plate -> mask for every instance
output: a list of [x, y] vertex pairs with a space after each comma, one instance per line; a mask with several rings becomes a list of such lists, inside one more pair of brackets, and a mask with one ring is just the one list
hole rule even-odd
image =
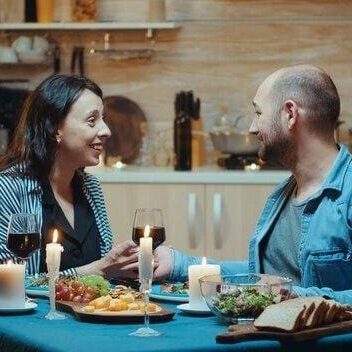
[[209, 308], [191, 308], [188, 302], [184, 304], [181, 304], [176, 307], [183, 312], [188, 314], [199, 315], [211, 315], [213, 314]]
[[36, 308], [37, 306], [37, 304], [33, 302], [25, 302], [25, 306], [20, 308], [0, 308], [0, 313], [5, 314], [20, 313], [30, 311]]
[[[122, 311], [118, 312], [110, 311], [96, 311], [91, 313], [82, 311], [82, 307], [86, 306], [88, 304], [77, 303], [69, 301], [56, 301], [56, 307], [60, 310], [70, 313], [80, 320], [88, 322], [98, 322], [121, 323], [140, 322], [144, 322], [144, 314], [140, 311], [132, 312], [134, 311]], [[162, 307], [158, 305], [157, 307], [157, 311], [149, 314], [150, 322], [161, 322], [168, 321], [172, 319], [175, 313]]]
[[49, 295], [49, 289], [44, 287], [43, 288], [39, 287], [35, 287], [29, 286], [30, 287], [26, 287], [26, 291], [27, 295], [41, 297], [48, 297]]
[[159, 300], [177, 302], [188, 302], [189, 298], [187, 294], [167, 293], [169, 292], [162, 291], [161, 286], [162, 285], [153, 285], [152, 288], [150, 295], [151, 298]]
[[48, 297], [49, 295], [49, 289], [47, 285], [38, 286], [34, 286], [31, 284], [36, 277], [32, 276], [27, 276], [25, 280], [25, 287], [27, 295], [35, 296], [40, 297]]

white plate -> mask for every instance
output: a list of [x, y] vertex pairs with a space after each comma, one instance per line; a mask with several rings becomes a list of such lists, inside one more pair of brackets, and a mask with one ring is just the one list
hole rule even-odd
[[190, 307], [189, 303], [185, 303], [177, 306], [178, 309], [185, 313], [199, 315], [208, 315], [213, 314], [211, 311], [208, 307], [204, 308], [194, 308]]
[[29, 311], [35, 309], [37, 306], [37, 304], [33, 302], [25, 302], [25, 306], [21, 308], [0, 308], [0, 313], [20, 313]]
[[165, 292], [161, 290], [161, 285], [155, 284], [154, 284], [150, 293], [150, 297], [154, 299], [166, 301], [177, 302], [188, 302], [189, 298], [187, 294], [181, 294], [171, 293]]
[[33, 288], [29, 287], [31, 288], [26, 288], [26, 291], [27, 295], [41, 297], [49, 297], [49, 290], [46, 288]]

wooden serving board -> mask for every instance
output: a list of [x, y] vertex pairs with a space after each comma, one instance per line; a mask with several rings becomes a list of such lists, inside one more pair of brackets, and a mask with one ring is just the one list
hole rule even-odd
[[[81, 310], [82, 307], [88, 304], [76, 303], [68, 301], [56, 301], [56, 305], [57, 309], [70, 313], [72, 313], [79, 319], [83, 321], [92, 322], [126, 323], [135, 322], [144, 322], [144, 313], [137, 311], [138, 312], [130, 311], [123, 311], [119, 312], [105, 311], [88, 313]], [[149, 314], [150, 322], [159, 322], [168, 321], [172, 319], [175, 313], [166, 309], [159, 305], [157, 306], [161, 309]]]
[[296, 342], [317, 339], [324, 336], [346, 333], [347, 332], [352, 332], [352, 321], [345, 321], [341, 322], [330, 324], [316, 328], [303, 330], [301, 331], [289, 333], [290, 332], [280, 332], [259, 330], [255, 328], [253, 324], [245, 325], [229, 325], [229, 332], [221, 333], [216, 336], [216, 343], [228, 344], [240, 342], [247, 340], [254, 340], [273, 339], [285, 342]]

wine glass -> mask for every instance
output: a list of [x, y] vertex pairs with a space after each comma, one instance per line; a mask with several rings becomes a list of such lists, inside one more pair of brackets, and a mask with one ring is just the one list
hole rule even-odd
[[26, 263], [28, 259], [34, 252], [40, 248], [40, 228], [37, 214], [21, 213], [17, 214], [12, 214], [10, 217], [7, 234], [7, 248], [18, 258], [22, 261]]
[[135, 211], [133, 226], [132, 235], [132, 240], [137, 246], [140, 242], [140, 238], [144, 236], [145, 225], [150, 225], [150, 232], [149, 236], [153, 238], [153, 250], [165, 241], [166, 236], [165, 233], [165, 228], [163, 222], [163, 217], [161, 209], [150, 209], [140, 208]]
[[[7, 235], [7, 248], [18, 258], [25, 264], [26, 271], [28, 271], [27, 265], [27, 260], [34, 252], [40, 248], [40, 227], [38, 218], [37, 214], [21, 213], [11, 214], [9, 221]], [[26, 301], [30, 301], [27, 295], [25, 297]]]

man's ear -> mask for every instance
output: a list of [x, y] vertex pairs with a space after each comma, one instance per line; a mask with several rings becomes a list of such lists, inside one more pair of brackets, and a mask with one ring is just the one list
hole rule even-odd
[[298, 120], [298, 115], [299, 115], [297, 103], [292, 100], [286, 100], [283, 107], [284, 116], [285, 116], [288, 128], [291, 129], [297, 124]]

